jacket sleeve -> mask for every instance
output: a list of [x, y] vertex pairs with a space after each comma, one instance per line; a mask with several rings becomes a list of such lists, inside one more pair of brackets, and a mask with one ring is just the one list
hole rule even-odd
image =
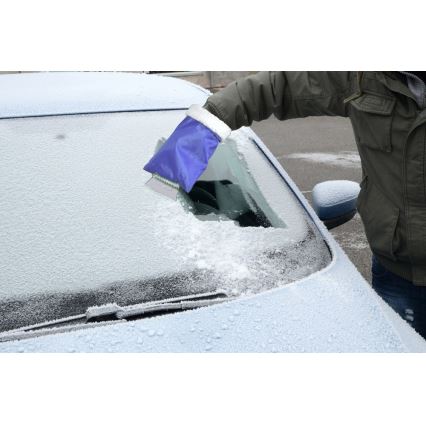
[[304, 72], [264, 71], [235, 81], [222, 90], [209, 97], [204, 107], [223, 121], [234, 130], [244, 126], [250, 126], [252, 122], [264, 120], [273, 114], [280, 120], [303, 117], [328, 115], [339, 116], [347, 116], [347, 111], [343, 101], [350, 93], [356, 73], [352, 72], [333, 71], [329, 72], [308, 71]]

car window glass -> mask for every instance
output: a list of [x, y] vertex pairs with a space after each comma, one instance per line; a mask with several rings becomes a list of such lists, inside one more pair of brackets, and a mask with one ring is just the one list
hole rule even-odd
[[142, 167], [154, 153], [163, 138], [170, 134], [184, 116], [182, 111], [77, 115], [0, 120], [0, 155], [2, 159], [0, 205], [0, 286], [1, 330], [82, 312], [89, 306], [112, 302], [127, 304], [219, 289], [235, 295], [245, 295], [272, 288], [299, 279], [324, 267], [331, 260], [325, 243], [283, 180], [256, 146], [246, 130], [236, 131], [218, 148], [205, 172], [190, 194], [181, 193], [177, 202], [164, 198], [143, 185], [150, 177]]

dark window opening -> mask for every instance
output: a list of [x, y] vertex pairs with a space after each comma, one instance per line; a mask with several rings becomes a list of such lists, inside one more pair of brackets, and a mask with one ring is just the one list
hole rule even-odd
[[197, 181], [188, 196], [191, 201], [190, 209], [197, 217], [211, 215], [218, 217], [224, 216], [229, 219], [237, 223], [241, 227], [272, 227], [271, 223], [252, 197], [249, 195], [250, 204], [246, 199], [240, 186], [228, 180], [222, 180], [218, 181]]

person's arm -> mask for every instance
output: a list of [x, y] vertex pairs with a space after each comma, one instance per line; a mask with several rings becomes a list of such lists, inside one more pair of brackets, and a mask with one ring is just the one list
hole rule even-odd
[[178, 186], [189, 192], [208, 165], [209, 160], [220, 142], [228, 137], [232, 130], [251, 125], [254, 120], [258, 121], [268, 118], [272, 113], [280, 120], [299, 117], [326, 115], [347, 116], [344, 100], [350, 92], [351, 80], [355, 74], [350, 72], [261, 72], [230, 84], [221, 91], [209, 97], [204, 107], [194, 105], [186, 112], [187, 116], [179, 125], [159, 150], [143, 168], [154, 175], [147, 186], [172, 197], [176, 196]]
[[273, 114], [280, 120], [310, 116], [320, 116], [324, 115], [347, 116], [347, 112], [343, 101], [350, 93], [352, 81], [356, 76], [356, 72], [336, 71], [325, 72], [315, 71], [296, 72], [274, 71], [264, 71], [238, 80], [232, 83], [225, 88], [209, 97], [204, 107], [234, 130], [244, 126], [250, 126], [252, 122], [264, 120]]

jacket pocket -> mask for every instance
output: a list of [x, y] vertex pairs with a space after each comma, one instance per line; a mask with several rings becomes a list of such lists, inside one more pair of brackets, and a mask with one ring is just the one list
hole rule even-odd
[[391, 136], [391, 131], [394, 107], [396, 102], [395, 98], [381, 94], [369, 93], [363, 93], [362, 95], [354, 99], [350, 102], [351, 108], [349, 114], [353, 126], [356, 139], [362, 145], [372, 149], [388, 152], [392, 151]]
[[368, 241], [373, 252], [393, 260], [397, 260], [395, 254], [398, 250], [399, 239], [396, 236], [396, 230], [398, 225], [399, 215], [399, 208], [392, 203], [377, 187], [366, 178], [362, 183], [357, 205], [358, 210], [364, 225], [365, 230]]

